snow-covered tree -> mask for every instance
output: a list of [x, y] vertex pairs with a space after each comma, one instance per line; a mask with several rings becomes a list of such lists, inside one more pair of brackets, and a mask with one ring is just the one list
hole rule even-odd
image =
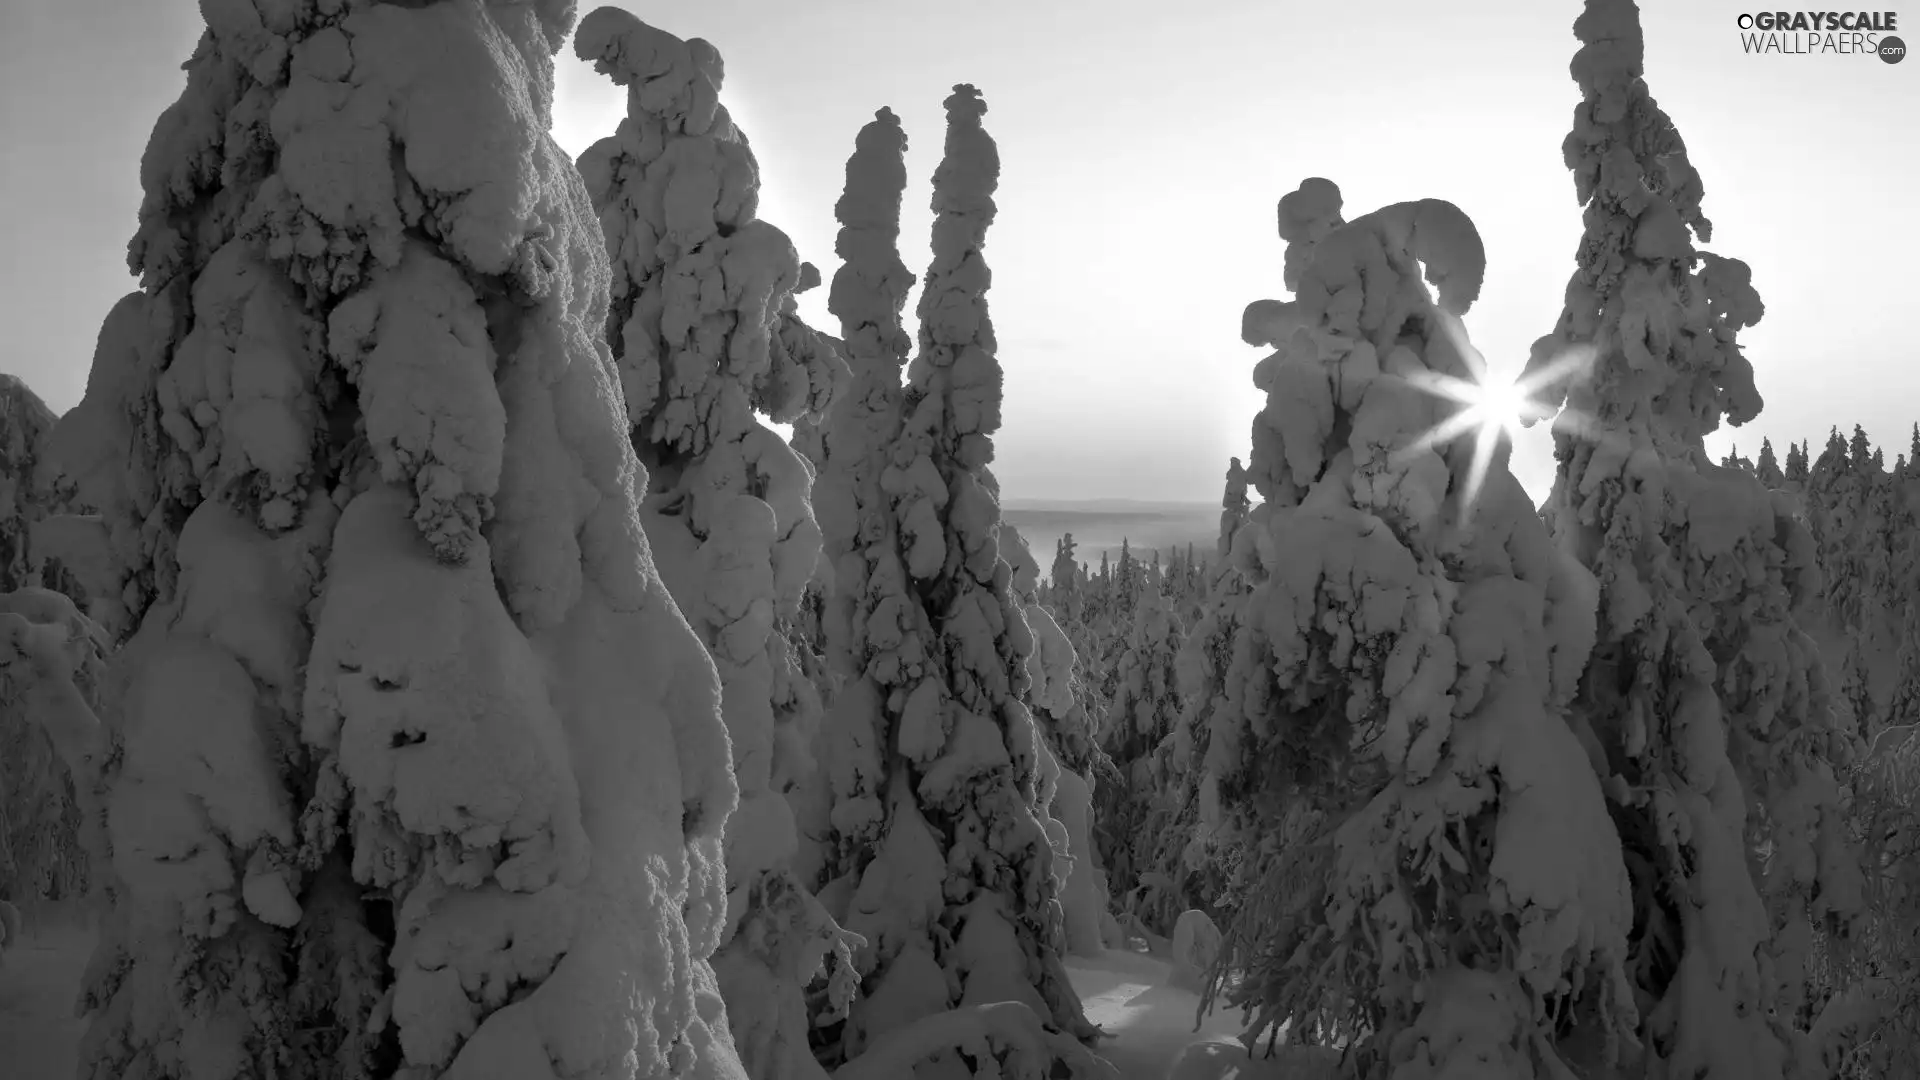
[[1912, 960], [1920, 932], [1920, 881], [1912, 869], [1920, 827], [1913, 792], [1916, 743], [1910, 737], [1920, 717], [1920, 613], [1907, 600], [1920, 586], [1920, 542], [1916, 542], [1916, 497], [1910, 463], [1902, 454], [1891, 473], [1883, 471], [1883, 449], [1864, 444], [1864, 433], [1843, 441], [1836, 427], [1811, 477], [1800, 458], [1797, 479], [1781, 478], [1813, 536], [1824, 589], [1808, 623], [1835, 689], [1835, 706], [1844, 727], [1865, 736], [1865, 749], [1839, 774], [1847, 793], [1842, 805], [1851, 838], [1861, 846], [1859, 865], [1865, 873], [1864, 918], [1845, 932], [1816, 932], [1810, 949], [1808, 998], [1796, 1009], [1833, 1076], [1859, 1080], [1890, 1075], [1920, 1047], [1914, 1007], [1920, 1000], [1920, 965]]
[[45, 899], [72, 900], [92, 882], [112, 882], [112, 872], [88, 873], [96, 863], [104, 863], [104, 827], [98, 755], [101, 745], [97, 712], [107, 635], [64, 594], [36, 586], [0, 593], [0, 754], [0, 778], [7, 785], [0, 794], [0, 916], [0, 967], [9, 948], [19, 943], [20, 908]]
[[1071, 532], [1065, 532], [1057, 544], [1055, 557], [1050, 567], [1049, 584], [1062, 594], [1063, 603], [1083, 574], [1076, 553], [1077, 545]]
[[835, 250], [843, 261], [830, 286], [829, 309], [840, 321], [851, 381], [846, 393], [834, 399], [822, 428], [823, 462], [814, 489], [815, 510], [823, 535], [821, 649], [839, 687], [817, 739], [822, 771], [813, 787], [817, 800], [804, 820], [813, 842], [802, 851], [803, 875], [828, 888], [821, 896], [831, 909], [844, 916], [856, 861], [880, 841], [885, 822], [884, 716], [867, 673], [865, 620], [874, 602], [891, 595], [901, 605], [906, 584], [897, 554], [898, 525], [889, 518], [881, 477], [900, 424], [901, 371], [912, 343], [902, 326], [902, 310], [914, 279], [898, 255], [899, 216], [904, 188], [906, 136], [893, 112], [883, 109], [859, 133], [846, 169], [846, 188], [835, 209], [841, 224]]
[[1081, 706], [1096, 723], [1106, 707], [1102, 692], [1105, 678], [1100, 639], [1089, 619], [1097, 619], [1104, 609], [1104, 604], [1085, 568], [1077, 559], [1077, 542], [1070, 531], [1058, 541], [1047, 579], [1037, 586], [1036, 596], [1066, 636], [1075, 656], [1074, 680]]
[[1078, 774], [1082, 782], [1090, 783], [1101, 751], [1096, 739], [1096, 724], [1086, 706], [1086, 689], [1079, 678], [1080, 666], [1073, 642], [1049, 606], [1040, 600], [1040, 573], [1038, 564], [1022, 534], [1012, 525], [1003, 521], [999, 526], [999, 552], [1009, 565], [1011, 593], [1026, 615], [1033, 638], [1033, 649], [1028, 659], [1030, 680], [1026, 699], [1042, 734], [1062, 768]]
[[1764, 484], [1770, 488], [1780, 488], [1786, 481], [1770, 441], [1764, 438], [1755, 468], [1756, 476]]
[[1890, 474], [1881, 470], [1882, 449], [1839, 443], [1836, 430], [1814, 476], [1786, 484], [1814, 535], [1824, 589], [1811, 624], [1829, 675], [1837, 684], [1836, 707], [1846, 726], [1866, 736], [1866, 749], [1841, 775], [1848, 791], [1843, 808], [1865, 872], [1865, 919], [1847, 933], [1817, 933], [1811, 950], [1811, 993], [1799, 1011], [1812, 1021], [1814, 1041], [1836, 1076], [1854, 1080], [1886, 1076], [1920, 1047], [1920, 1029], [1912, 1011], [1920, 998], [1920, 967], [1911, 960], [1920, 934], [1920, 882], [1911, 867], [1920, 830], [1913, 793], [1915, 743], [1910, 736], [1920, 718], [1920, 614], [1908, 600], [1920, 586], [1920, 542], [1915, 541], [1916, 494], [1905, 455]]
[[1227, 953], [1244, 978], [1230, 996], [1256, 1010], [1254, 1030], [1328, 1023], [1354, 1040], [1360, 1075], [1564, 1077], [1566, 1037], [1594, 1036], [1604, 1044], [1632, 1028], [1633, 1008], [1625, 972], [1632, 912], [1626, 874], [1598, 778], [1567, 711], [1592, 640], [1592, 579], [1560, 556], [1492, 440], [1443, 438], [1473, 418], [1435, 387], [1472, 387], [1487, 374], [1458, 320], [1478, 296], [1485, 260], [1477, 229], [1454, 205], [1433, 200], [1396, 204], [1343, 223], [1335, 185], [1311, 178], [1281, 208], [1292, 302], [1250, 306], [1247, 337], [1277, 346], [1254, 372], [1268, 404], [1256, 420], [1249, 476], [1263, 497], [1234, 540], [1256, 583], [1241, 606], [1223, 701], [1212, 711], [1206, 762], [1215, 822], [1249, 851]]
[[[82, 836], [80, 794], [42, 725], [30, 718], [21, 703], [0, 696], [0, 899], [19, 902], [79, 895], [85, 891], [87, 864]], [[60, 493], [52, 490], [40, 462], [42, 445], [56, 418], [40, 398], [18, 378], [0, 372], [0, 593], [44, 587], [58, 589], [84, 601], [84, 592], [45, 551], [45, 527], [49, 513], [62, 508]]]
[[1783, 471], [1788, 481], [1797, 483], [1806, 481], [1809, 470], [1805, 441], [1799, 444], [1790, 444], [1787, 461]]
[[1247, 494], [1248, 481], [1246, 472], [1239, 458], [1234, 456], [1231, 460], [1222, 501], [1222, 511], [1217, 550], [1223, 559], [1229, 555], [1235, 534], [1250, 512], [1251, 502]]
[[1121, 649], [1114, 663], [1107, 717], [1102, 725], [1102, 747], [1114, 764], [1113, 782], [1101, 785], [1097, 794], [1099, 856], [1116, 886], [1122, 890], [1135, 888], [1161, 842], [1158, 831], [1172, 824], [1171, 814], [1158, 813], [1169, 801], [1170, 779], [1161, 750], [1181, 712], [1177, 658], [1187, 633], [1171, 602], [1157, 587], [1140, 589], [1120, 641]]
[[[1091, 1034], [1060, 959], [1061, 915], [1040, 786], [1045, 745], [1026, 704], [1033, 639], [999, 546], [998, 506], [987, 470], [1000, 417], [1001, 374], [985, 299], [990, 276], [980, 248], [993, 215], [999, 156], [980, 123], [986, 107], [973, 87], [960, 85], [948, 99], [946, 151], [934, 178], [932, 259], [918, 307], [921, 346], [900, 383], [908, 343], [899, 316], [911, 280], [896, 253], [905, 138], [894, 115], [884, 110], [860, 132], [839, 206], [841, 267], [829, 295], [854, 373], [851, 390], [828, 419], [818, 501], [835, 582], [826, 617], [828, 656], [844, 675], [819, 755], [831, 768], [822, 898], [850, 929], [865, 936], [863, 994], [840, 1027], [835, 1054], [853, 1059], [843, 1070], [874, 1067], [890, 1034], [908, 1033], [996, 1002], [1049, 1021], [1069, 1037]], [[949, 1054], [920, 1064], [913, 1076], [968, 1075], [963, 1058]], [[1050, 1045], [1080, 1071], [1093, 1068], [1085, 1050], [1067, 1039]], [[994, 1071], [982, 1048], [969, 1052], [980, 1074]]]
[[756, 413], [778, 423], [823, 414], [847, 369], [830, 342], [807, 326], [794, 311], [794, 290], [818, 282], [783, 231], [756, 216], [759, 170], [746, 140], [720, 102], [723, 62], [704, 40], [684, 41], [617, 8], [602, 8], [585, 17], [574, 50], [627, 90], [628, 113], [616, 133], [587, 150], [579, 165], [600, 216], [614, 270], [607, 336], [623, 380], [633, 445], [650, 478], [642, 518], [668, 588], [718, 665], [740, 803], [727, 829], [728, 909], [716, 962], [734, 1036], [750, 1076], [771, 1080], [822, 1075], [807, 1048], [805, 989], [832, 950], [847, 951], [833, 922], [791, 871], [799, 837], [786, 791], [812, 770], [810, 747], [821, 704], [783, 627], [793, 622], [820, 554], [821, 537], [811, 506], [812, 467]]
[[1247, 473], [1236, 456], [1226, 474], [1216, 558], [1204, 565], [1193, 622], [1185, 631], [1174, 659], [1174, 691], [1180, 707], [1145, 768], [1160, 788], [1147, 810], [1147, 821], [1135, 843], [1135, 879], [1126, 892], [1128, 915], [1140, 919], [1150, 933], [1170, 936], [1181, 913], [1193, 908], [1221, 914], [1238, 900], [1230, 889], [1245, 851], [1238, 836], [1219, 827], [1218, 786], [1204, 768], [1214, 713], [1228, 706], [1226, 682], [1244, 603], [1260, 570], [1243, 546], [1236, 557], [1235, 543], [1250, 541], [1252, 533], [1240, 538], [1250, 506]]
[[1043, 757], [1040, 763], [1040, 804], [1046, 809], [1042, 819], [1052, 841], [1056, 884], [1062, 905], [1064, 944], [1069, 953], [1098, 957], [1106, 947], [1104, 924], [1110, 901], [1107, 877], [1095, 838], [1095, 792], [1110, 785], [1111, 766], [1095, 740], [1095, 726], [1085, 707], [1084, 689], [1078, 679], [1077, 657], [1069, 636], [1038, 597], [1039, 566], [1019, 529], [1004, 521], [999, 524], [999, 549], [1010, 570], [1009, 589], [1029, 623], [1034, 643], [1027, 663], [1028, 683], [1026, 702], [1038, 729]]
[[600, 336], [607, 317], [607, 251], [580, 175], [550, 136], [554, 54], [572, 27], [570, 2], [379, 4], [295, 0], [275, 5], [213, 4], [182, 95], [158, 121], [140, 170], [146, 193], [129, 257], [144, 287], [116, 304], [102, 329], [84, 401], [55, 427], [51, 451], [110, 528], [115, 589], [103, 601], [123, 639], [106, 681], [96, 760], [104, 795], [106, 916], [87, 980], [82, 1076], [109, 1078], [741, 1077], [709, 960], [725, 923], [722, 832], [737, 800], [714, 667], [660, 580], [638, 514], [646, 477], [626, 439], [618, 372]]
[[17, 377], [0, 372], [0, 591], [10, 591], [39, 580], [31, 551], [31, 525], [44, 510], [36, 474], [41, 444], [56, 419], [40, 398]]
[[[1819, 592], [1813, 542], [1793, 516], [1792, 500], [1707, 459], [1702, 440], [1722, 422], [1745, 423], [1762, 404], [1735, 335], [1764, 313], [1745, 264], [1696, 250], [1710, 235], [1700, 180], [1672, 123], [1647, 92], [1638, 10], [1630, 0], [1590, 0], [1573, 28], [1582, 45], [1571, 67], [1583, 95], [1563, 151], [1585, 211], [1585, 232], [1559, 324], [1535, 346], [1531, 365], [1551, 406], [1567, 405], [1554, 430], [1559, 473], [1546, 511], [1561, 545], [1592, 570], [1599, 586], [1597, 648], [1573, 711], [1606, 788], [1634, 888], [1630, 969], [1639, 1013], [1637, 1074], [1719, 1080], [1825, 1075], [1815, 1052], [1792, 1026], [1803, 1005], [1811, 929], [1847, 920], [1858, 902], [1857, 864], [1843, 842], [1830, 755], [1838, 742], [1817, 654], [1800, 621]], [[1584, 355], [1588, 362], [1567, 368], [1560, 358]]]
[[[825, 365], [830, 384], [816, 400], [831, 402], [845, 393], [851, 381], [851, 371], [844, 359], [844, 343], [812, 327], [798, 314], [798, 295], [820, 285], [819, 270], [812, 263], [802, 262], [798, 283], [782, 304], [778, 324], [779, 347], [789, 356], [817, 366]], [[823, 408], [815, 407], [791, 420], [791, 445], [809, 467], [809, 475], [816, 478], [825, 461], [824, 426], [829, 413]]]

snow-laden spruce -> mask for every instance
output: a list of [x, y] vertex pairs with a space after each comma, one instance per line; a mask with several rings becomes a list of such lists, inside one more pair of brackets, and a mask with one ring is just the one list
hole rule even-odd
[[1171, 935], [1181, 914], [1190, 909], [1215, 910], [1235, 903], [1231, 888], [1246, 853], [1242, 837], [1223, 827], [1217, 781], [1204, 768], [1214, 713], [1228, 707], [1227, 679], [1244, 604], [1262, 570], [1245, 547], [1236, 559], [1235, 546], [1251, 509], [1247, 473], [1238, 457], [1232, 458], [1225, 480], [1215, 555], [1197, 576], [1192, 618], [1173, 658], [1175, 700], [1178, 707], [1146, 768], [1160, 789], [1147, 808], [1147, 824], [1137, 837], [1126, 837], [1136, 854], [1136, 881], [1127, 891], [1129, 912], [1160, 938]]
[[1105, 713], [1105, 705], [1101, 698], [1101, 683], [1104, 677], [1100, 664], [1099, 643], [1089, 617], [1097, 613], [1098, 605], [1088, 602], [1097, 598], [1094, 581], [1076, 559], [1076, 543], [1070, 531], [1058, 541], [1047, 579], [1036, 586], [1036, 596], [1066, 636], [1075, 656], [1074, 681], [1078, 688], [1081, 706], [1092, 722]]
[[[1001, 374], [984, 296], [990, 277], [980, 249], [993, 214], [999, 157], [980, 123], [985, 106], [971, 86], [959, 86], [947, 100], [948, 127], [944, 158], [934, 178], [933, 258], [919, 306], [920, 348], [903, 387], [900, 374], [909, 346], [900, 315], [912, 281], [896, 250], [906, 141], [896, 116], [884, 109], [860, 132], [836, 213], [842, 225], [836, 246], [844, 261], [829, 293], [853, 373], [851, 387], [828, 416], [817, 500], [833, 587], [823, 621], [827, 657], [841, 679], [820, 741], [825, 787], [815, 811], [828, 836], [815, 858], [823, 902], [864, 939], [862, 993], [844, 1018], [822, 1016], [838, 1030], [829, 1057], [848, 1061], [836, 1075], [936, 1078], [996, 1073], [995, 1058], [1019, 1076], [1044, 1077], [1057, 1057], [1082, 1076], [1105, 1071], [1072, 1037], [1091, 1034], [1060, 960], [1061, 912], [1041, 789], [1044, 745], [1026, 703], [1033, 639], [999, 546], [998, 505], [987, 468], [1000, 418]], [[1045, 1021], [1051, 1031], [1034, 1056], [1014, 1036]]]
[[1858, 866], [1843, 842], [1830, 757], [1838, 742], [1818, 657], [1800, 621], [1819, 592], [1813, 544], [1785, 495], [1707, 459], [1702, 440], [1724, 420], [1738, 425], [1756, 416], [1762, 401], [1734, 336], [1764, 313], [1745, 264], [1695, 250], [1711, 229], [1701, 210], [1702, 186], [1672, 123], [1647, 92], [1638, 10], [1630, 0], [1590, 0], [1573, 27], [1581, 44], [1570, 69], [1583, 94], [1562, 151], [1584, 210], [1585, 231], [1557, 327], [1534, 347], [1531, 370], [1542, 376], [1569, 355], [1588, 357], [1545, 390], [1548, 406], [1567, 406], [1554, 429], [1559, 472], [1546, 511], [1560, 546], [1590, 568], [1598, 584], [1598, 644], [1572, 714], [1605, 785], [1634, 885], [1634, 935], [1628, 960], [1640, 1016], [1635, 1073], [1714, 1080], [1756, 1080], [1829, 1075], [1816, 1047], [1794, 1029], [1803, 1009], [1812, 927], [1845, 927], [1858, 903]]
[[[86, 890], [87, 872], [81, 808], [86, 780], [70, 775], [46, 731], [12, 693], [0, 693], [0, 897], [20, 902], [77, 897]], [[40, 398], [18, 378], [0, 372], [0, 610], [10, 610], [7, 594], [26, 589], [17, 599], [28, 605], [38, 602], [28, 597], [49, 586], [85, 596], [58, 561], [46, 558], [47, 522], [69, 515], [56, 515], [65, 499], [40, 464], [44, 440], [56, 419]], [[92, 680], [83, 678], [91, 695]]]
[[837, 927], [791, 871], [799, 836], [785, 791], [813, 769], [809, 749], [821, 704], [782, 628], [793, 620], [820, 553], [821, 536], [811, 507], [812, 467], [756, 413], [781, 423], [825, 411], [847, 370], [830, 343], [799, 320], [792, 301], [796, 288], [819, 282], [782, 231], [756, 216], [760, 175], [747, 141], [719, 101], [724, 66], [716, 50], [700, 39], [684, 41], [617, 8], [600, 8], [582, 20], [574, 51], [627, 90], [628, 112], [615, 134], [589, 147], [579, 163], [602, 223], [614, 270], [608, 340], [622, 376], [634, 446], [650, 477], [642, 516], [667, 585], [718, 666], [740, 802], [726, 832], [728, 911], [715, 961], [734, 1034], [749, 1075], [766, 1080], [822, 1075], [808, 1050], [804, 992], [831, 952], [847, 953]]
[[1448, 202], [1402, 202], [1344, 222], [1338, 188], [1316, 177], [1280, 204], [1290, 302], [1263, 301], [1248, 309], [1246, 338], [1277, 348], [1254, 371], [1268, 404], [1256, 419], [1248, 476], [1264, 498], [1234, 534], [1231, 551], [1251, 589], [1240, 607], [1222, 694], [1208, 716], [1206, 829], [1224, 829], [1247, 852], [1228, 949], [1245, 980], [1230, 995], [1254, 1008], [1256, 1033], [1285, 1020], [1352, 1038], [1363, 1075], [1562, 1078], [1559, 1037], [1606, 1039], [1631, 1027], [1633, 1009], [1624, 968], [1632, 916], [1626, 874], [1598, 780], [1566, 713], [1592, 640], [1592, 579], [1558, 554], [1500, 452], [1473, 500], [1474, 439], [1433, 442], [1422, 437], [1462, 407], [1422, 386], [1437, 375], [1475, 381], [1486, 375], [1458, 320], [1478, 295], [1485, 255], [1474, 224]]
[[[899, 646], [897, 631], [868, 646], [866, 623], [873, 606], [885, 600], [893, 622], [904, 618], [907, 584], [897, 551], [898, 530], [880, 482], [900, 426], [901, 378], [912, 341], [903, 328], [902, 311], [914, 279], [898, 255], [899, 218], [904, 189], [906, 136], [895, 113], [883, 108], [859, 132], [846, 167], [846, 187], [834, 210], [840, 225], [835, 248], [842, 261], [830, 287], [829, 308], [839, 321], [851, 378], [847, 392], [833, 401], [820, 437], [823, 462], [814, 490], [815, 511], [823, 534], [821, 649], [838, 686], [817, 741], [821, 765], [804, 831], [816, 840], [801, 853], [808, 877], [821, 886], [830, 909], [844, 914], [857, 863], [879, 846], [887, 819], [881, 793], [885, 780], [885, 718], [874, 680], [866, 674], [869, 647], [884, 654]], [[898, 679], [897, 662], [885, 670], [889, 679]], [[849, 1047], [829, 1051], [829, 1058], [843, 1057]]]
[[1802, 620], [1820, 648], [1829, 673], [1837, 683], [1834, 704], [1844, 726], [1870, 740], [1887, 724], [1903, 647], [1904, 627], [1913, 605], [1907, 602], [1912, 581], [1895, 579], [1896, 524], [1901, 515], [1897, 493], [1901, 485], [1884, 468], [1883, 456], [1857, 424], [1849, 440], [1833, 428], [1826, 449], [1812, 465], [1797, 508], [1813, 539], [1822, 584], [1821, 603]]
[[1759, 481], [1789, 496], [1813, 539], [1822, 585], [1818, 603], [1801, 617], [1839, 691], [1832, 698], [1837, 720], [1850, 738], [1861, 736], [1858, 757], [1835, 771], [1847, 791], [1840, 804], [1864, 872], [1864, 920], [1838, 933], [1817, 925], [1809, 955], [1808, 995], [1801, 1007], [1826, 1066], [1848, 1080], [1883, 1076], [1920, 1050], [1920, 897], [1920, 875], [1910, 855], [1916, 833], [1915, 768], [1920, 742], [1912, 737], [1920, 716], [1920, 610], [1903, 600], [1920, 588], [1920, 547], [1912, 460], [1920, 457], [1920, 425], [1915, 426], [1909, 448], [1887, 471], [1883, 454], [1857, 425], [1851, 440], [1832, 429], [1826, 448], [1810, 468], [1800, 445], [1790, 445], [1785, 469], [1774, 462], [1768, 442], [1752, 471]]
[[34, 585], [0, 593], [0, 896], [23, 905], [45, 900], [70, 902], [88, 893], [98, 898], [111, 892], [113, 876], [104, 864], [98, 706], [104, 672], [103, 653], [110, 644], [108, 634], [63, 594]]
[[382, 5], [298, 0], [264, 7], [213, 3], [181, 97], [158, 121], [140, 170], [146, 193], [130, 255], [144, 288], [117, 303], [102, 330], [84, 402], [55, 428], [53, 451], [110, 528], [115, 589], [104, 601], [124, 639], [108, 676], [99, 751], [112, 903], [87, 980], [82, 1076], [225, 1080], [244, 1077], [741, 1077], [708, 960], [725, 919], [722, 831], [737, 799], [713, 666], [660, 581], [638, 515], [645, 476], [626, 441], [618, 372], [601, 339], [609, 275], [604, 244], [578, 173], [549, 135], [554, 54], [573, 22], [567, 2]]
[[1032, 680], [1026, 697], [1046, 739], [1063, 766], [1089, 782], [1099, 752], [1094, 721], [1086, 707], [1086, 689], [1079, 679], [1079, 657], [1070, 637], [1040, 596], [1040, 568], [1023, 535], [1012, 525], [1003, 521], [999, 526], [1001, 556], [1009, 563], [1011, 591], [1025, 613], [1035, 640], [1028, 664]]
[[40, 579], [31, 550], [31, 525], [49, 509], [37, 467], [43, 441], [56, 420], [43, 401], [18, 378], [0, 371], [0, 591], [9, 591]]
[[[1101, 826], [1102, 860], [1121, 892], [1144, 886], [1157, 896], [1171, 898], [1171, 891], [1152, 869], [1154, 854], [1162, 842], [1162, 833], [1175, 819], [1177, 784], [1168, 760], [1173, 729], [1182, 711], [1179, 695], [1178, 655], [1188, 635], [1155, 573], [1133, 578], [1134, 595], [1113, 670], [1107, 716], [1101, 731], [1102, 744], [1113, 764], [1113, 782], [1101, 784], [1096, 801]], [[1175, 911], [1162, 902], [1149, 922], [1160, 933], [1170, 932], [1173, 920], [1190, 905], [1181, 903]]]
[[1107, 875], [1099, 859], [1094, 838], [1095, 761], [1101, 758], [1077, 673], [1078, 659], [1070, 638], [1038, 596], [1040, 567], [1017, 527], [1003, 521], [999, 526], [1000, 549], [1010, 568], [1010, 588], [1027, 620], [1033, 636], [1033, 650], [1028, 657], [1029, 682], [1026, 700], [1042, 739], [1041, 802], [1055, 854], [1054, 872], [1062, 905], [1066, 952], [1074, 955], [1099, 957], [1109, 942], [1106, 928], [1110, 899]]

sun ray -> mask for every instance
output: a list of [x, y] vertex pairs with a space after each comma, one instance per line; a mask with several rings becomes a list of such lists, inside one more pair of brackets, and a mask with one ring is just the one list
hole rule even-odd
[[1465, 337], [1463, 326], [1451, 319], [1443, 320], [1443, 329], [1470, 372], [1469, 378], [1424, 369], [1399, 377], [1402, 382], [1432, 396], [1463, 405], [1393, 453], [1398, 458], [1424, 453], [1452, 443], [1471, 432], [1475, 436], [1461, 494], [1461, 514], [1470, 515], [1483, 489], [1501, 439], [1512, 440], [1533, 423], [1558, 416], [1555, 430], [1586, 439], [1605, 438], [1598, 424], [1574, 408], [1548, 402], [1565, 396], [1547, 394], [1591, 367], [1598, 351], [1587, 345], [1569, 348], [1538, 369], [1516, 376], [1497, 374]]

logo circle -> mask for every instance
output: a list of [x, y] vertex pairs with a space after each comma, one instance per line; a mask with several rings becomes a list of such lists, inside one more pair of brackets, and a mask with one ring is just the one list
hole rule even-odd
[[1896, 36], [1887, 36], [1880, 39], [1878, 50], [1879, 57], [1885, 64], [1896, 64], [1905, 58], [1906, 50], [1903, 40]]

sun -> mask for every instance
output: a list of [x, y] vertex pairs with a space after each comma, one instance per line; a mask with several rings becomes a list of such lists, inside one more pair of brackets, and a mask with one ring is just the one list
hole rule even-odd
[[1476, 423], [1482, 426], [1496, 426], [1512, 436], [1520, 431], [1523, 412], [1534, 406], [1524, 388], [1514, 379], [1490, 376], [1487, 380], [1473, 385], [1469, 411], [1474, 414]]
[[1399, 451], [1410, 456], [1470, 434], [1474, 437], [1473, 455], [1462, 497], [1462, 511], [1470, 514], [1482, 488], [1501, 438], [1512, 439], [1533, 422], [1553, 416], [1558, 410], [1538, 397], [1542, 391], [1591, 366], [1595, 353], [1591, 348], [1571, 348], [1534, 372], [1516, 376], [1493, 371], [1465, 339], [1463, 330], [1449, 322], [1447, 327], [1461, 356], [1469, 357], [1478, 374], [1468, 379], [1426, 370], [1407, 378], [1408, 383], [1426, 392], [1465, 405]]

